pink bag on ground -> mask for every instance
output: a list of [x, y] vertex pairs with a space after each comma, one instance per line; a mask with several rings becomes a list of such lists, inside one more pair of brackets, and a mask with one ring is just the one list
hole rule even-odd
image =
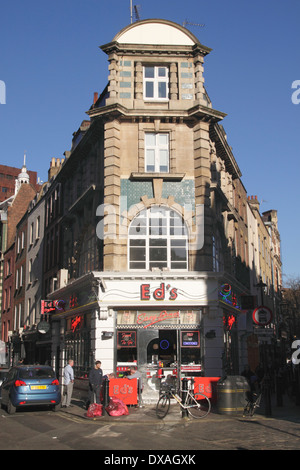
[[129, 414], [127, 406], [119, 399], [114, 397], [111, 397], [109, 403], [109, 404], [106, 408], [106, 410], [110, 416], [118, 416], [127, 415]]
[[94, 403], [90, 405], [87, 411], [86, 416], [90, 418], [102, 416], [102, 406], [103, 405]]

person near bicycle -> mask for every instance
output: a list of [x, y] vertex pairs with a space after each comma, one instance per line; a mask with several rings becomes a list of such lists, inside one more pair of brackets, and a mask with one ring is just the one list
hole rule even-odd
[[138, 370], [136, 366], [132, 366], [131, 368], [130, 366], [130, 373], [126, 378], [130, 380], [137, 378], [138, 394], [139, 399], [140, 407], [144, 406], [142, 404], [142, 397], [143, 387], [142, 375]]
[[250, 393], [249, 391], [248, 396], [249, 400], [253, 401], [254, 397], [255, 396], [253, 395], [258, 393], [258, 378], [255, 373], [251, 370], [250, 366], [247, 364], [241, 374], [241, 376], [245, 377], [247, 379], [250, 389]]
[[130, 373], [126, 378], [130, 380], [135, 378], [138, 379], [138, 384], [139, 390], [140, 392], [143, 388], [142, 378], [142, 374], [136, 369], [138, 368], [133, 366], [131, 367], [130, 368]]

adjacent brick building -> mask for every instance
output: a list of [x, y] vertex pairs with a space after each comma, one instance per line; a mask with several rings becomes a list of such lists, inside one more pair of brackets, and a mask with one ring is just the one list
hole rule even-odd
[[[15, 184], [16, 192], [12, 197], [0, 204], [1, 222], [1, 229], [2, 237], [5, 238], [5, 244], [2, 244], [2, 252], [1, 269], [2, 277], [1, 290], [4, 295], [1, 302], [2, 308], [1, 323], [2, 321], [2, 340], [8, 343], [8, 337], [11, 337], [11, 342], [15, 341], [21, 345], [19, 335], [19, 329], [23, 328], [25, 317], [24, 295], [25, 289], [24, 285], [25, 281], [25, 277], [26, 259], [25, 252], [27, 233], [27, 222], [26, 213], [30, 202], [36, 195], [36, 188], [30, 182], [26, 167], [24, 166], [18, 176], [17, 184]], [[16, 346], [15, 353], [21, 355], [21, 350]]]
[[[1, 203], [15, 194], [16, 179], [17, 180], [20, 173], [21, 173], [22, 169], [17, 168], [4, 165], [0, 165], [0, 201]], [[29, 181], [34, 188], [38, 191], [40, 186], [37, 180], [37, 172], [29, 170], [28, 169]]]

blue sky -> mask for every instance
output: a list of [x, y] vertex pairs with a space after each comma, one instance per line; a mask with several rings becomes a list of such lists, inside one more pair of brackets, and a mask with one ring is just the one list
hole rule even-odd
[[[300, 222], [298, 205], [299, 163], [300, 105], [292, 104], [292, 83], [300, 78], [300, 37], [299, 30], [300, 0], [217, 0], [202, 2], [198, 0], [133, 0], [133, 4], [139, 4], [140, 19], [163, 18], [182, 24], [186, 20], [206, 26], [188, 26], [203, 44], [213, 49], [205, 61], [204, 68], [205, 84], [214, 108], [228, 114], [222, 123], [227, 133], [229, 142], [242, 173], [242, 180], [249, 195], [256, 195], [261, 203], [261, 212], [271, 209], [277, 209], [282, 242], [283, 278], [300, 276]], [[53, 0], [49, 2], [41, 0], [16, 0], [12, 2], [2, 2], [0, 9], [0, 79], [6, 87], [5, 104], [0, 104], [0, 164], [21, 167], [25, 150], [28, 169], [37, 171], [41, 180], [46, 181], [51, 157], [62, 158], [64, 151], [70, 149], [72, 135], [78, 128], [92, 102], [94, 91], [101, 92], [107, 83], [108, 69], [107, 56], [99, 49], [100, 45], [110, 42], [117, 32], [130, 23], [130, 0]]]

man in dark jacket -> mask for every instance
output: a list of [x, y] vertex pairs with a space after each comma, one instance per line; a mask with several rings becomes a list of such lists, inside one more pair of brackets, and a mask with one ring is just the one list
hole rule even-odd
[[101, 403], [100, 398], [100, 391], [102, 383], [103, 376], [103, 372], [101, 368], [101, 363], [100, 361], [96, 361], [95, 366], [95, 368], [90, 370], [89, 377], [89, 400], [90, 404], [94, 403], [96, 397], [96, 403], [99, 404]]

